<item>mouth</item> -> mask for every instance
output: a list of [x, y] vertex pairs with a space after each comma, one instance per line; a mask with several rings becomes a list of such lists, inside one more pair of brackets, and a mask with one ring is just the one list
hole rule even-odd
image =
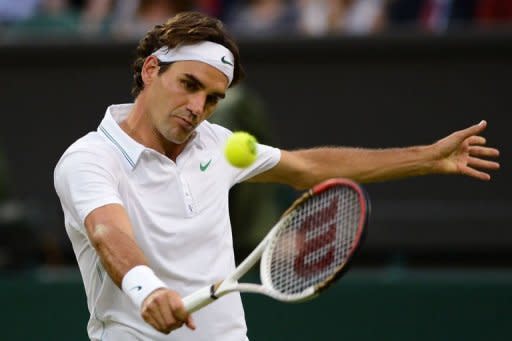
[[196, 127], [195, 126], [192, 122], [187, 119], [180, 116], [175, 116], [175, 117], [178, 121], [182, 127], [186, 128], [188, 130], [192, 130]]

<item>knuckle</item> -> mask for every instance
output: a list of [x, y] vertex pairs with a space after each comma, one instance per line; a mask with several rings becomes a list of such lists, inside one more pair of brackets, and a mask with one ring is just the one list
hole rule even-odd
[[182, 327], [183, 323], [179, 322], [175, 322], [177, 323], [173, 323], [170, 327], [170, 331], [178, 329]]
[[146, 305], [146, 307], [144, 309], [145, 312], [149, 314], [155, 312], [156, 310], [156, 306], [152, 301], [150, 304]]
[[150, 322], [150, 325], [154, 326], [152, 327], [159, 331], [161, 332], [165, 331], [163, 329], [157, 322], [153, 321], [154, 322]]
[[144, 307], [147, 308], [148, 308], [154, 305], [155, 303], [155, 298], [153, 297], [148, 297], [144, 302]]
[[169, 324], [165, 326], [166, 327], [162, 329], [164, 330], [163, 332], [167, 334], [171, 333], [174, 330], [180, 327], [181, 326], [177, 326], [174, 322], [173, 324]]
[[173, 310], [179, 310], [183, 309], [183, 305], [181, 300], [175, 297], [172, 297], [174, 298], [170, 300], [170, 304]]
[[155, 297], [153, 301], [154, 304], [157, 305], [162, 303], [162, 301], [163, 303], [165, 299], [160, 295], [156, 297]]
[[151, 319], [151, 318], [153, 314], [150, 308], [148, 307], [142, 311], [141, 314], [141, 316], [145, 319], [143, 320], [147, 320]]

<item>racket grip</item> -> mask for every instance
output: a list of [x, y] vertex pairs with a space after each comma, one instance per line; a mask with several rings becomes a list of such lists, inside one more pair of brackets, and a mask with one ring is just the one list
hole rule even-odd
[[200, 309], [214, 301], [218, 297], [212, 296], [212, 289], [213, 285], [198, 290], [191, 294], [183, 298], [183, 303], [186, 310], [190, 313], [192, 313]]

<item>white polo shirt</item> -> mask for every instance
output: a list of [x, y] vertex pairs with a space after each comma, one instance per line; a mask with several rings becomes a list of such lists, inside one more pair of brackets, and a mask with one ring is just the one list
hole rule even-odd
[[143, 321], [138, 310], [129, 299], [112, 281], [105, 271], [95, 250], [88, 239], [83, 222], [91, 211], [106, 204], [118, 203], [124, 206], [130, 218], [137, 243], [147, 258], [150, 266], [169, 287], [184, 296], [204, 286], [221, 280], [235, 268], [231, 230], [228, 207], [228, 192], [233, 185], [274, 167], [280, 159], [280, 149], [258, 144], [258, 157], [255, 163], [246, 169], [238, 169], [229, 165], [223, 155], [223, 145], [232, 132], [220, 126], [204, 122], [196, 128], [197, 133], [174, 162], [165, 156], [136, 142], [119, 127], [118, 123], [125, 119], [133, 104], [122, 104], [109, 107], [97, 131], [87, 134], [68, 148], [59, 161], [54, 172], [54, 184], [64, 212], [65, 226], [74, 250], [84, 282], [90, 316], [88, 331], [90, 339], [107, 340], [110, 326], [126, 326], [136, 330], [141, 340], [246, 341], [246, 327], [240, 294], [229, 294], [194, 314], [197, 331], [182, 328], [168, 335], [160, 333]]

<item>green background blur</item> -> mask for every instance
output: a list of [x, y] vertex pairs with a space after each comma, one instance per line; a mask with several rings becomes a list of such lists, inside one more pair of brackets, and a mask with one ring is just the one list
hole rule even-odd
[[[320, 340], [414, 340], [418, 341], [447, 340], [511, 340], [512, 273], [485, 271], [407, 271], [391, 267], [385, 270], [375, 271], [353, 270], [328, 290], [314, 300], [298, 304], [281, 303], [260, 295], [248, 294], [243, 296], [250, 339], [274, 341], [289, 340], [301, 341]], [[56, 272], [42, 271], [11, 279], [6, 278], [0, 279], [0, 299], [4, 306], [1, 322], [3, 340], [87, 340], [86, 327], [88, 316], [82, 284], [78, 272], [61, 270]], [[257, 274], [252, 272], [246, 280], [257, 280]]]

